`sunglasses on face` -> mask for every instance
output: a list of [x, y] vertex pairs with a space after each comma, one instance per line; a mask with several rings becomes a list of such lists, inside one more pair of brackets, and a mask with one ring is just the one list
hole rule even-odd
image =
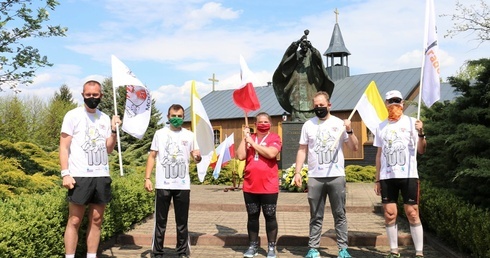
[[397, 103], [397, 104], [401, 103], [402, 99], [398, 98], [391, 98], [393, 99], [389, 99], [387, 100], [389, 104]]

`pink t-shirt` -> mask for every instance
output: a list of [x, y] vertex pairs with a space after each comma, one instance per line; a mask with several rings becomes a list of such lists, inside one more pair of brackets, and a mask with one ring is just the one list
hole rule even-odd
[[[256, 158], [255, 149], [251, 147], [247, 149], [246, 160], [246, 164], [244, 172], [244, 176], [243, 191], [250, 193], [257, 193], [261, 194], [266, 193], [279, 193], [279, 188], [278, 167], [276, 158], [269, 159], [260, 155]], [[282, 145], [280, 137], [274, 133], [270, 133], [259, 142], [255, 133], [251, 135], [251, 136], [254, 141], [264, 146], [277, 148], [280, 152]]]

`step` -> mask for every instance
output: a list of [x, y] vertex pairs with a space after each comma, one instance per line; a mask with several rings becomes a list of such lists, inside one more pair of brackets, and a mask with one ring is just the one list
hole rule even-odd
[[[191, 244], [196, 245], [239, 246], [248, 245], [248, 241], [246, 225], [246, 212], [233, 210], [232, 206], [224, 205], [218, 209], [217, 207], [211, 208], [197, 205], [192, 205], [189, 217], [189, 225]], [[347, 212], [349, 245], [366, 246], [385, 246], [389, 244], [385, 234], [384, 220], [381, 214], [375, 212], [375, 208], [368, 209], [362, 208], [348, 207]], [[289, 246], [307, 246], [309, 230], [309, 212], [302, 212], [306, 207], [296, 206], [286, 211], [277, 211], [277, 219], [279, 227], [278, 245]], [[131, 230], [117, 237], [116, 243], [120, 245], [136, 245], [151, 246], [154, 222], [153, 217], [149, 217]], [[333, 220], [329, 208], [326, 208], [321, 242], [322, 246], [336, 246], [335, 235], [333, 228]], [[167, 233], [165, 239], [165, 245], [175, 245], [176, 237], [175, 219], [173, 209], [169, 212]], [[399, 224], [399, 245], [412, 245], [409, 229]], [[259, 234], [262, 242], [266, 242], [265, 227], [265, 221], [261, 215], [261, 226]]]

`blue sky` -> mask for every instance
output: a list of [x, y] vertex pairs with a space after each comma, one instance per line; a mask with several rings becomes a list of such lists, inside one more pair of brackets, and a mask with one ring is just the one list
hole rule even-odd
[[[166, 116], [168, 106], [174, 103], [190, 106], [190, 82], [195, 79], [199, 95], [203, 97], [213, 89], [210, 79], [214, 73], [219, 81], [216, 85], [216, 90], [235, 89], [240, 85], [239, 72], [239, 54], [243, 55], [250, 69], [255, 75], [254, 86], [263, 86], [272, 80], [272, 75], [289, 44], [302, 36], [305, 29], [310, 29], [309, 41], [322, 53], [327, 49], [336, 20], [334, 12], [337, 7], [339, 12], [338, 21], [346, 46], [351, 53], [348, 60], [352, 75], [420, 67], [422, 62], [425, 6], [425, 0], [344, 0], [340, 1], [322, 0], [301, 1], [293, 0], [272, 1], [240, 0], [207, 1], [201, 0], [63, 0], [56, 10], [50, 12], [50, 24], [59, 24], [68, 28], [67, 37], [57, 38], [32, 39], [28, 42], [38, 48], [55, 66], [39, 69], [32, 85], [20, 87], [20, 96], [38, 96], [47, 100], [63, 84], [67, 84], [78, 102], [83, 103], [80, 94], [84, 79], [90, 76], [111, 77], [111, 55], [118, 57], [150, 90], [159, 110]], [[484, 57], [490, 52], [490, 43], [479, 44], [471, 34], [461, 34], [452, 38], [443, 38], [453, 23], [449, 17], [440, 17], [441, 14], [453, 14], [457, 0], [435, 0], [440, 51], [441, 73], [443, 79], [455, 74], [466, 60]], [[477, 4], [478, 0], [464, 0], [464, 5]]]

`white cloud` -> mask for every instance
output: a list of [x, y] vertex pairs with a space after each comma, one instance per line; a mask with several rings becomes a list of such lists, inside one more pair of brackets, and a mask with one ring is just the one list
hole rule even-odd
[[[60, 40], [59, 50], [64, 50], [63, 64], [41, 70], [31, 88], [51, 87], [58, 88], [65, 82], [77, 92], [81, 92], [79, 85], [88, 74], [99, 74], [110, 76], [110, 55], [113, 54], [125, 62], [131, 63], [131, 70], [149, 86], [160, 110], [165, 114], [170, 101], [185, 105], [190, 99], [190, 80], [196, 79], [201, 97], [210, 92], [213, 84], [207, 80], [214, 72], [218, 78], [217, 89], [233, 89], [239, 85], [239, 54], [244, 56], [251, 70], [255, 73], [257, 86], [266, 85], [280, 61], [284, 52], [291, 42], [300, 38], [305, 28], [310, 30], [309, 40], [322, 54], [327, 49], [335, 22], [334, 10], [338, 7], [340, 28], [347, 48], [352, 54], [349, 58], [351, 75], [420, 67], [423, 48], [425, 1], [407, 0], [319, 1], [305, 5], [288, 0], [281, 5], [255, 0], [246, 1], [166, 0], [105, 0], [101, 1], [69, 1], [63, 4], [76, 6], [89, 5], [96, 14], [86, 13], [85, 19], [91, 19], [91, 27], [83, 27], [85, 23], [79, 23], [69, 30], [68, 38]], [[451, 39], [442, 37], [453, 24], [449, 17], [440, 17], [439, 14], [453, 14], [456, 0], [439, 0], [436, 4], [442, 78], [453, 75], [466, 60], [484, 57], [490, 49], [488, 44], [480, 46], [467, 35], [459, 35]], [[467, 0], [464, 5], [474, 3], [478, 0]], [[74, 10], [72, 15], [78, 15], [79, 10]], [[74, 17], [66, 13], [63, 17]]]
[[183, 29], [188, 30], [196, 30], [201, 28], [211, 23], [213, 19], [229, 20], [238, 18], [240, 11], [235, 11], [231, 8], [223, 8], [220, 3], [213, 2], [209, 2], [204, 4], [201, 9], [196, 9], [189, 11], [189, 13], [184, 15], [187, 21], [182, 27]]

